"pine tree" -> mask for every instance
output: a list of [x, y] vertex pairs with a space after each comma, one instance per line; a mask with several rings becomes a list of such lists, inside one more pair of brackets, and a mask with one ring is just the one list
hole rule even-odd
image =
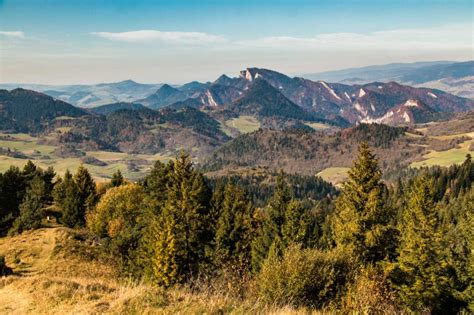
[[217, 220], [215, 238], [215, 250], [214, 259], [219, 266], [237, 264], [243, 268], [247, 268], [250, 261], [249, 255], [251, 242], [252, 228], [252, 206], [244, 190], [240, 187], [229, 184], [225, 187], [219, 215]]
[[160, 161], [156, 161], [149, 175], [145, 177], [143, 184], [148, 194], [157, 202], [158, 206], [164, 204], [167, 198], [168, 182], [169, 184], [170, 174], [174, 167], [174, 163], [171, 161], [167, 164], [165, 164]]
[[11, 227], [14, 221], [19, 216], [19, 207], [26, 193], [25, 181], [18, 167], [10, 167], [4, 174], [0, 174], [0, 236], [5, 235]]
[[252, 243], [252, 269], [257, 272], [265, 259], [266, 259], [274, 241], [277, 239], [278, 241], [273, 247], [272, 253], [282, 252], [282, 233], [281, 229], [284, 222], [284, 215], [291, 198], [291, 193], [282, 176], [278, 176], [277, 183], [274, 194], [269, 202], [269, 204], [265, 209], [264, 217], [263, 217], [259, 231], [259, 234]]
[[300, 202], [296, 200], [292, 200], [288, 205], [286, 210], [284, 214], [284, 223], [282, 227], [282, 240], [285, 247], [287, 247], [292, 244], [298, 244], [305, 246], [313, 243], [314, 231], [315, 226], [313, 221], [309, 213], [303, 206]]
[[382, 175], [376, 157], [370, 150], [367, 143], [360, 144], [358, 157], [348, 173], [348, 180], [344, 183], [341, 195], [336, 202], [336, 210], [333, 222], [333, 235], [337, 248], [350, 253], [363, 262], [375, 262], [383, 259], [393, 251], [394, 239], [394, 231], [388, 225], [390, 218], [387, 208], [384, 204], [384, 186], [380, 179]]
[[124, 179], [122, 174], [120, 170], [117, 170], [117, 171], [113, 173], [110, 183], [110, 187], [116, 187], [120, 186], [124, 183]]
[[207, 238], [209, 227], [208, 221], [209, 209], [209, 201], [208, 190], [202, 176], [193, 169], [189, 156], [182, 153], [174, 163], [169, 176], [168, 195], [165, 205], [161, 212], [157, 221], [157, 234], [147, 238], [154, 248], [151, 261], [154, 277], [158, 283], [169, 285], [187, 280], [194, 275], [198, 274], [200, 265], [205, 262], [205, 249], [209, 242]]
[[81, 225], [84, 221], [84, 214], [82, 210], [84, 207], [83, 202], [80, 197], [78, 188], [75, 182], [71, 173], [67, 170], [64, 177], [62, 181], [56, 190], [56, 200], [61, 208], [62, 212], [62, 218], [61, 220], [63, 224], [69, 227], [76, 227]]
[[21, 232], [32, 229], [36, 229], [41, 226], [42, 214], [42, 210], [46, 203], [47, 195], [45, 184], [41, 177], [37, 176], [32, 179], [25, 197], [19, 208], [20, 208], [20, 212], [19, 217], [15, 220], [9, 234], [23, 233]]
[[[96, 185], [87, 169], [82, 165], [81, 165], [74, 176], [74, 185], [69, 185], [67, 202], [71, 216], [68, 219], [67, 226], [85, 226], [85, 220], [86, 212], [94, 207], [97, 201]], [[76, 196], [72, 196], [73, 192]], [[77, 206], [77, 210], [73, 208]], [[76, 220], [76, 222], [72, 221]]]
[[430, 183], [427, 176], [422, 176], [416, 181], [410, 196], [408, 206], [403, 213], [401, 225], [399, 226], [400, 238], [399, 256], [396, 265], [396, 276], [394, 282], [399, 292], [401, 298], [412, 311], [418, 311], [426, 309], [437, 309], [443, 302], [448, 295], [449, 290], [448, 267], [446, 254], [442, 242], [442, 235], [438, 228], [439, 224]]

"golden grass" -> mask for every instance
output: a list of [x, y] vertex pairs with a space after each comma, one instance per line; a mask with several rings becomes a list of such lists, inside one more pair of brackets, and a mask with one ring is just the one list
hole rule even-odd
[[61, 227], [52, 227], [24, 233], [19, 236], [0, 238], [0, 253], [5, 255], [7, 263], [14, 271], [14, 275], [0, 278], [0, 313], [19, 314], [187, 314], [304, 314], [312, 314], [311, 310], [262, 304], [255, 296], [243, 299], [232, 296], [225, 290], [215, 291], [210, 289], [192, 290], [188, 287], [174, 288], [167, 290], [148, 284], [116, 279], [116, 270], [99, 256], [100, 250], [84, 233]]
[[415, 168], [429, 166], [436, 166], [434, 165], [443, 166], [450, 166], [454, 164], [459, 164], [463, 162], [466, 158], [466, 154], [471, 154], [474, 152], [469, 150], [470, 147], [474, 140], [468, 140], [460, 144], [457, 148], [444, 151], [431, 151], [423, 156], [424, 160], [412, 163], [411, 167]]
[[242, 115], [237, 118], [233, 118], [229, 120], [225, 121], [225, 123], [224, 123], [227, 127], [236, 129], [241, 133], [249, 133], [259, 129], [260, 127], [260, 123], [255, 117], [246, 115]]
[[317, 172], [317, 176], [319, 176], [325, 180], [333, 184], [334, 185], [338, 186], [342, 184], [342, 182], [346, 180], [348, 175], [347, 174], [349, 168], [345, 167], [330, 167], [325, 169], [318, 173]]
[[331, 127], [332, 126], [323, 123], [311, 122], [307, 122], [304, 124], [316, 130], [327, 129]]
[[[120, 170], [125, 177], [132, 180], [136, 180], [142, 178], [150, 169], [154, 161], [158, 160], [166, 162], [175, 157], [168, 153], [150, 154], [131, 154], [120, 152], [96, 151], [85, 151], [86, 155], [96, 158], [107, 163], [107, 166], [85, 165], [89, 170], [95, 179], [99, 181], [103, 181], [109, 179], [115, 171]], [[58, 175], [63, 175], [67, 169], [73, 172], [83, 163], [79, 158], [59, 158], [53, 155], [53, 151], [58, 147], [47, 145], [38, 144], [38, 138], [33, 137], [26, 134], [10, 134], [0, 133], [0, 143], [0, 147], [17, 150], [27, 155], [34, 163], [43, 168], [53, 166]], [[0, 172], [4, 172], [11, 166], [16, 166], [22, 168], [29, 159], [21, 159], [0, 155]], [[134, 160], [142, 160], [147, 163], [137, 165], [138, 171], [129, 171], [127, 163]]]

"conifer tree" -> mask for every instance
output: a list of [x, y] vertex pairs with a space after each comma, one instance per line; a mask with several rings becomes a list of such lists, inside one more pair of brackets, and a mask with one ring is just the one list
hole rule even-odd
[[202, 176], [195, 171], [188, 155], [182, 153], [173, 164], [173, 168], [169, 175], [168, 196], [164, 207], [161, 212], [157, 221], [156, 235], [148, 238], [153, 247], [151, 262], [154, 276], [158, 283], [168, 285], [186, 280], [199, 272], [200, 265], [205, 262], [205, 249], [209, 242], [207, 238], [209, 226], [208, 221], [209, 208], [208, 191]]
[[165, 164], [160, 161], [156, 161], [149, 175], [145, 177], [143, 184], [148, 194], [157, 202], [158, 206], [164, 204], [167, 198], [167, 194], [168, 184], [171, 172], [174, 164], [171, 160], [168, 164]]
[[96, 185], [89, 172], [82, 164], [77, 170], [74, 176], [74, 180], [77, 186], [79, 197], [84, 203], [86, 209], [93, 207], [97, 201]]
[[84, 208], [83, 202], [80, 197], [78, 188], [75, 182], [71, 173], [67, 170], [64, 177], [62, 181], [58, 187], [55, 192], [55, 196], [56, 200], [61, 208], [62, 212], [62, 218], [61, 220], [63, 224], [69, 227], [73, 227], [80, 226], [84, 221], [84, 214], [82, 211]]
[[62, 211], [62, 223], [69, 227], [77, 227], [85, 225], [85, 220], [86, 210], [95, 204], [96, 198], [95, 184], [87, 170], [81, 165], [74, 176], [67, 170], [62, 180], [54, 187], [54, 194], [55, 202], [58, 204]]
[[292, 244], [299, 244], [303, 246], [310, 244], [312, 240], [314, 226], [311, 218], [308, 212], [298, 200], [292, 200], [288, 205], [286, 210], [284, 214], [284, 223], [282, 227], [282, 240], [285, 247], [287, 247]]
[[26, 192], [25, 181], [19, 168], [11, 166], [5, 173], [0, 176], [0, 236], [5, 235], [11, 227], [14, 221], [19, 216], [19, 206], [23, 199]]
[[113, 173], [110, 183], [110, 187], [116, 187], [120, 186], [124, 183], [124, 179], [122, 174], [120, 170], [117, 170], [117, 171]]
[[240, 187], [229, 184], [225, 187], [219, 215], [217, 220], [215, 238], [215, 253], [214, 258], [218, 265], [234, 264], [238, 263], [241, 267], [246, 268], [250, 261], [250, 256], [249, 256], [252, 232], [252, 206], [244, 190]]
[[384, 259], [393, 249], [394, 241], [393, 237], [394, 231], [388, 225], [390, 217], [383, 200], [384, 185], [381, 181], [382, 174], [375, 156], [370, 150], [366, 143], [362, 143], [359, 148], [359, 154], [348, 174], [348, 180], [344, 183], [341, 195], [336, 202], [336, 210], [333, 222], [333, 236], [337, 247], [344, 251], [349, 252], [363, 262], [375, 262]]
[[278, 176], [277, 183], [274, 194], [269, 202], [269, 204], [265, 209], [264, 217], [259, 230], [259, 234], [252, 243], [252, 269], [257, 272], [265, 259], [266, 259], [274, 241], [277, 240], [272, 250], [273, 253], [278, 252], [276, 253], [282, 252], [282, 233], [281, 229], [284, 222], [284, 215], [291, 198], [291, 193], [282, 176]]
[[27, 230], [39, 228], [41, 226], [42, 214], [42, 210], [45, 205], [47, 197], [47, 193], [46, 189], [45, 184], [41, 177], [37, 176], [31, 180], [29, 188], [28, 188], [24, 199], [20, 206], [20, 212], [19, 217], [15, 220], [9, 234], [23, 233], [22, 232]]
[[427, 176], [423, 176], [417, 179], [411, 192], [408, 207], [404, 210], [399, 228], [400, 232], [400, 240], [399, 255], [396, 265], [396, 276], [394, 282], [399, 292], [401, 298], [412, 311], [420, 311], [428, 308], [435, 309], [440, 306], [449, 295], [449, 286], [447, 258], [442, 241], [442, 235], [438, 228], [439, 224], [430, 183]]

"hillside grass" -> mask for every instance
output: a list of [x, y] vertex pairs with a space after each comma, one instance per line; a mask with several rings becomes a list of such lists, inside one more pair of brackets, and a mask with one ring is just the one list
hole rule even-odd
[[218, 293], [202, 288], [198, 291], [187, 287], [173, 288], [166, 291], [150, 284], [133, 282], [129, 280], [117, 278], [117, 272], [106, 258], [101, 256], [98, 245], [84, 232], [57, 226], [23, 233], [19, 236], [0, 238], [0, 253], [5, 255], [7, 264], [13, 268], [14, 275], [0, 278], [0, 313], [19, 314], [154, 314], [222, 314], [226, 313], [241, 314], [312, 314], [309, 310], [265, 305], [253, 297], [242, 299], [230, 295], [225, 289]]
[[[38, 144], [39, 139], [35, 137], [25, 134], [12, 134], [0, 133], [0, 148], [9, 148], [24, 153], [27, 157], [26, 159], [0, 155], [0, 172], [4, 172], [11, 166], [16, 166], [22, 168], [29, 159], [42, 168], [46, 168], [53, 165], [58, 175], [63, 175], [68, 169], [73, 172], [83, 163], [80, 158], [61, 158], [54, 156], [53, 152], [57, 147], [55, 146]], [[112, 174], [119, 169], [125, 177], [131, 180], [137, 180], [143, 177], [147, 173], [154, 162], [158, 160], [165, 162], [175, 157], [170, 153], [148, 154], [132, 154], [121, 152], [97, 151], [85, 151], [86, 155], [97, 159], [107, 163], [107, 166], [100, 166], [87, 164], [87, 167], [96, 180], [101, 181], [111, 178]], [[142, 161], [136, 164], [137, 170], [130, 170], [127, 164], [134, 161]]]
[[333, 184], [333, 185], [340, 186], [344, 180], [346, 180], [348, 176], [347, 172], [348, 172], [349, 168], [345, 167], [329, 167], [317, 173], [317, 176], [319, 176], [324, 179], [324, 180]]
[[238, 117], [230, 119], [231, 120], [226, 120], [224, 124], [228, 127], [237, 129], [240, 133], [249, 133], [257, 130], [261, 127], [260, 123], [255, 117], [246, 115], [242, 115]]
[[331, 126], [327, 124], [314, 122], [305, 122], [305, 126], [306, 125], [316, 130], [321, 130], [330, 128]]
[[414, 168], [434, 166], [450, 166], [454, 164], [459, 164], [465, 161], [467, 154], [473, 154], [474, 152], [470, 149], [474, 143], [474, 132], [465, 133], [440, 136], [427, 136], [432, 139], [443, 140], [451, 140], [457, 138], [464, 137], [468, 137], [472, 138], [461, 143], [455, 148], [443, 151], [430, 150], [428, 153], [422, 156], [423, 160], [414, 162], [410, 166]]

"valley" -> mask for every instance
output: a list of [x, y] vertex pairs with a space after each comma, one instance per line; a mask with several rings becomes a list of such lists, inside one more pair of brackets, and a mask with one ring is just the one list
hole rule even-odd
[[[392, 82], [349, 85], [295, 78], [267, 69], [247, 68], [234, 78], [223, 75], [214, 82], [203, 83], [193, 82], [179, 86], [161, 85], [155, 93], [133, 103], [123, 101], [90, 108], [80, 108], [45, 94], [24, 89], [0, 90], [0, 170], [5, 170], [11, 165], [22, 166], [30, 159], [43, 167], [54, 166], [59, 174], [83, 164], [88, 166], [96, 179], [105, 180], [119, 169], [130, 180], [140, 180], [156, 160], [165, 161], [177, 156], [182, 149], [190, 153], [195, 163], [208, 172], [227, 173], [234, 169], [262, 167], [302, 174], [319, 174], [337, 185], [344, 177], [344, 169], [351, 166], [351, 160], [360, 141], [367, 141], [385, 161], [382, 168], [389, 172], [401, 166], [421, 167], [434, 165], [447, 166], [460, 163], [473, 149], [472, 138], [474, 101], [437, 90], [409, 87]], [[128, 84], [119, 83], [125, 91]]]

